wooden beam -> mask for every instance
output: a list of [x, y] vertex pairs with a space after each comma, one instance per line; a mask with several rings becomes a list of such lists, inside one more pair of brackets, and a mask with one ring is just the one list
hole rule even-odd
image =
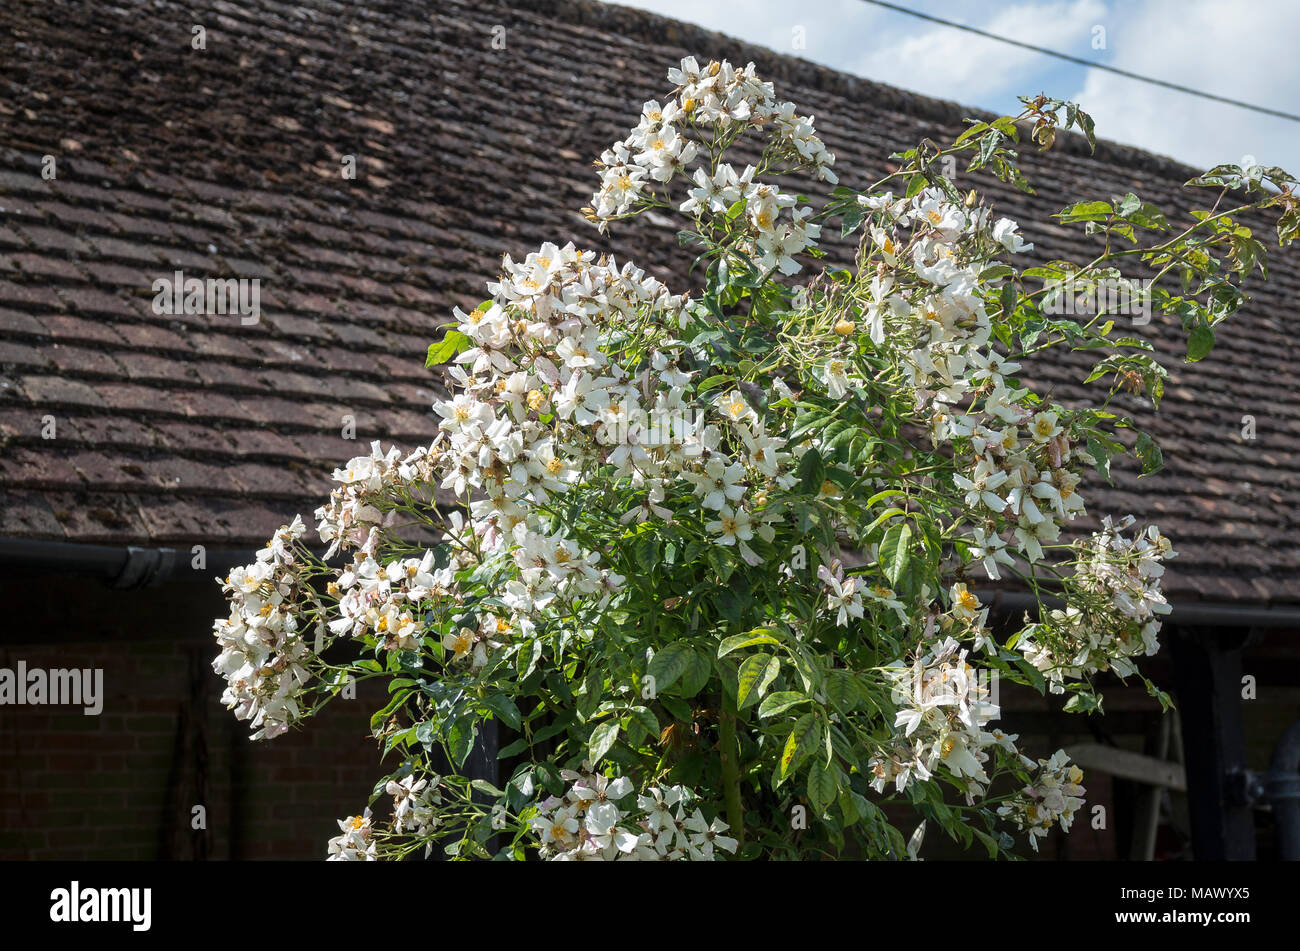
[[1070, 759], [1086, 771], [1090, 769], [1099, 770], [1120, 778], [1181, 792], [1187, 791], [1187, 778], [1184, 768], [1178, 764], [1122, 749], [1093, 743], [1086, 743], [1065, 747]]

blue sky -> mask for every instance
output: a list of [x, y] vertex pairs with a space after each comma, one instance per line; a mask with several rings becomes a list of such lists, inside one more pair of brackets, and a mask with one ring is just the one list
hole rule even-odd
[[[1017, 95], [1040, 93], [1077, 101], [1094, 116], [1099, 136], [1137, 146], [1199, 166], [1241, 162], [1246, 155], [1265, 165], [1280, 165], [1300, 176], [1300, 123], [1219, 104], [1014, 47], [855, 0], [622, 0], [623, 5], [643, 8], [884, 83], [1002, 113], [1018, 111]], [[1130, 71], [1292, 113], [1300, 112], [1300, 56], [1296, 51], [1296, 8], [1293, 0], [1026, 0], [1019, 2], [960, 2], [956, 0], [893, 0], [915, 10]]]

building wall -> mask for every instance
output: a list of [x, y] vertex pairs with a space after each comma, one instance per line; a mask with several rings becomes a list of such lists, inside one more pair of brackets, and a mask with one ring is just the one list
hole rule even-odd
[[[208, 630], [222, 602], [202, 585], [137, 592], [111, 592], [98, 586], [52, 601], [49, 581], [35, 582], [34, 597], [52, 611], [39, 626], [9, 622], [0, 641], [0, 667], [14, 668], [21, 659], [31, 668], [103, 668], [105, 696], [101, 715], [89, 717], [74, 707], [0, 705], [0, 859], [323, 858], [337, 819], [361, 811], [383, 769], [367, 723], [383, 684], [362, 683], [356, 700], [337, 700], [299, 730], [270, 741], [250, 742], [247, 728], [219, 704], [221, 682], [208, 666], [216, 650]], [[192, 806], [206, 806], [206, 832], [192, 830]], [[199, 715], [186, 715], [192, 702]]]
[[[0, 630], [0, 667], [96, 667], [104, 669], [104, 708], [100, 716], [84, 716], [78, 708], [0, 705], [0, 859], [322, 859], [339, 818], [362, 811], [377, 778], [388, 770], [368, 732], [368, 718], [385, 690], [381, 679], [360, 684], [357, 700], [337, 700], [302, 729], [268, 742], [250, 743], [247, 730], [218, 701], [221, 682], [208, 666], [216, 650], [210, 634], [212, 618], [225, 610], [217, 586], [204, 579], [137, 591], [114, 591], [99, 582], [63, 576], [10, 576], [0, 583], [0, 600], [6, 607]], [[1002, 728], [1020, 734], [1022, 746], [1040, 756], [1076, 742], [1106, 742], [1140, 753], [1158, 721], [1158, 708], [1139, 685], [1106, 689], [1106, 717], [1092, 719], [1059, 713], [1059, 702], [1019, 688], [1004, 690]], [[1242, 701], [1249, 768], [1264, 770], [1277, 737], [1300, 716], [1300, 671], [1297, 632], [1275, 630], [1245, 648], [1243, 670], [1256, 677], [1255, 698]], [[1075, 860], [1123, 858], [1129, 854], [1133, 805], [1142, 786], [1093, 771], [1085, 779], [1088, 804], [1070, 836], [1052, 836], [1037, 858]], [[1156, 857], [1186, 857], [1186, 797], [1171, 796], [1172, 818], [1161, 830]], [[1175, 689], [1164, 651], [1145, 667], [1166, 689]], [[1263, 812], [1256, 816], [1260, 858], [1272, 855], [1270, 820]], [[930, 836], [926, 852], [934, 857], [960, 857], [936, 836]], [[191, 830], [192, 806], [205, 805], [207, 830]], [[1106, 805], [1107, 823], [1093, 829], [1091, 808]]]

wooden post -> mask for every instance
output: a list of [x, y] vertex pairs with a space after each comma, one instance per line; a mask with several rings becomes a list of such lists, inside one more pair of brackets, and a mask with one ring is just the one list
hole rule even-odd
[[1229, 777], [1246, 769], [1245, 743], [1241, 707], [1242, 672], [1241, 649], [1249, 633], [1242, 628], [1175, 628], [1168, 642], [1172, 650], [1176, 681], [1176, 701], [1180, 711], [1186, 769], [1193, 851], [1197, 861], [1254, 860], [1256, 856], [1254, 818], [1250, 805], [1233, 799]]
[[[1130, 850], [1130, 861], [1150, 861], [1154, 859], [1159, 824], [1161, 805], [1166, 793], [1166, 787], [1162, 785], [1151, 785], [1141, 790], [1138, 797], [1138, 806]], [[1162, 716], [1146, 738], [1145, 752], [1159, 762], [1166, 761], [1169, 751], [1172, 719], [1178, 715], [1174, 710]], [[1186, 782], [1184, 769], [1184, 789]]]

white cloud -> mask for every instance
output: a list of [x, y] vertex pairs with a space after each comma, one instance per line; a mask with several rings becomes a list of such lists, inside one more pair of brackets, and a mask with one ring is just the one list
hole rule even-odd
[[[896, 41], [877, 44], [846, 67], [852, 72], [931, 96], [977, 105], [1004, 94], [1032, 94], [1042, 90], [1026, 86], [1027, 78], [1039, 75], [1052, 65], [1044, 55], [945, 26], [915, 21]], [[1023, 4], [1003, 8], [990, 21], [973, 24], [988, 32], [1056, 50], [1076, 49], [1091, 36], [1091, 27], [1104, 21], [1106, 9], [1101, 0], [1062, 0], [1053, 3]]]
[[[1244, 155], [1300, 173], [1300, 124], [1175, 92], [888, 11], [857, 0], [754, 0], [743, 3], [695, 0], [621, 0], [625, 3], [901, 88], [999, 112], [1016, 108], [1015, 95], [1039, 93], [1078, 100], [1094, 117], [1099, 135], [1202, 166], [1241, 160]], [[955, 0], [913, 0], [913, 8], [1011, 38], [1209, 92], [1291, 112], [1300, 100], [1300, 56], [1295, 55], [1294, 0], [1150, 0], [1146, 4], [1085, 0], [1022, 0], [987, 14], [988, 7]], [[1094, 26], [1105, 26], [1108, 50], [1096, 51], [1092, 46]], [[803, 47], [795, 45], [795, 27], [801, 28]]]
[[[1297, 55], [1292, 0], [1259, 0], [1249, 5], [1223, 0], [1157, 0], [1146, 5], [1120, 5], [1118, 21], [1109, 30], [1108, 41], [1113, 51], [1112, 66], [1256, 104], [1293, 112], [1300, 97], [1300, 59]], [[1243, 110], [1092, 69], [1074, 98], [1093, 115], [1100, 135], [1204, 167], [1223, 162], [1239, 163], [1245, 154], [1264, 164], [1282, 165], [1295, 172], [1300, 165], [1300, 123]]]

